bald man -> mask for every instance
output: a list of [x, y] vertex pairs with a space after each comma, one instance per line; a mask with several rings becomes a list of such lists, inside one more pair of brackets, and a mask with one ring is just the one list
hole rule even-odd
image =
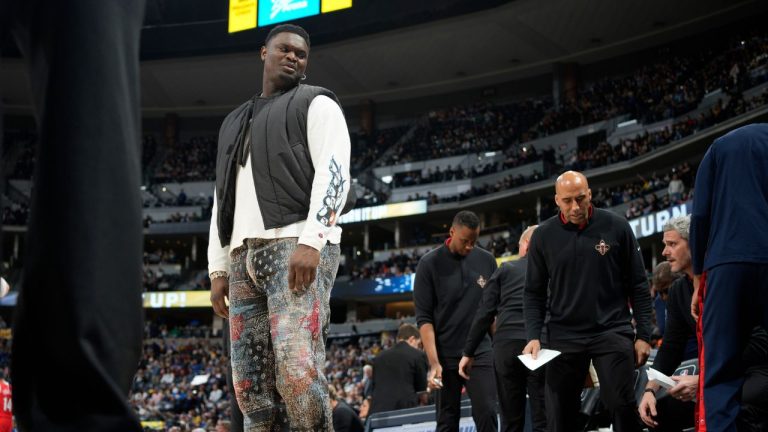
[[[523, 351], [536, 357], [541, 347], [540, 339], [548, 304], [550, 317], [547, 327], [549, 334], [549, 347], [562, 353], [547, 365], [545, 376], [545, 396], [548, 429], [552, 431], [574, 430], [579, 422], [580, 395], [591, 359], [599, 377], [601, 398], [611, 417], [614, 431], [640, 431], [634, 392], [634, 368], [643, 365], [650, 353], [651, 319], [651, 298], [640, 249], [632, 230], [624, 218], [609, 211], [594, 208], [591, 203], [591, 194], [586, 177], [581, 173], [569, 171], [557, 178], [555, 201], [560, 210], [559, 214], [543, 222], [533, 234], [528, 254], [528, 263], [524, 302], [527, 337], [529, 341]], [[637, 325], [633, 330], [631, 322], [634, 314]]]

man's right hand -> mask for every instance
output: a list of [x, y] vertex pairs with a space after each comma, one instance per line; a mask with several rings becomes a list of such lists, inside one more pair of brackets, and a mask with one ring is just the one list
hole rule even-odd
[[539, 340], [537, 339], [533, 339], [526, 345], [522, 353], [523, 354], [531, 354], [533, 359], [537, 359], [538, 354], [541, 349], [541, 345]]
[[215, 313], [219, 316], [225, 319], [229, 319], [229, 310], [225, 299], [229, 297], [229, 283], [227, 278], [221, 277], [211, 280], [211, 286], [210, 299]]
[[656, 407], [656, 399], [654, 395], [650, 392], [646, 392], [643, 397], [639, 405], [638, 410], [641, 419], [648, 427], [654, 428], [658, 426], [658, 422], [653, 419], [657, 414]]
[[427, 377], [427, 382], [428, 388], [434, 390], [438, 390], [443, 387], [442, 378], [442, 366], [438, 363], [431, 365]]

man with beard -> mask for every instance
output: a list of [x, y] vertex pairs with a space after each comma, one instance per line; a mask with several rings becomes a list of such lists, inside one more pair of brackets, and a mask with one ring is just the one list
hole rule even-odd
[[330, 313], [329, 299], [339, 262], [341, 228], [335, 225], [350, 192], [350, 140], [343, 113], [334, 94], [327, 89], [300, 84], [307, 66], [310, 47], [309, 35], [300, 27], [286, 23], [270, 30], [260, 54], [264, 67], [262, 91], [229, 114], [224, 120], [219, 135], [216, 175], [216, 191], [212, 214], [208, 254], [212, 305], [217, 314], [230, 320], [232, 374], [238, 403], [243, 413], [245, 431], [271, 431], [278, 428], [295, 431], [332, 431], [332, 414], [324, 372], [325, 348]]
[[477, 430], [481, 432], [495, 432], [499, 428], [495, 410], [496, 395], [489, 335], [485, 334], [476, 351], [472, 380], [467, 380], [459, 374], [459, 364], [469, 328], [468, 324], [474, 315], [482, 295], [483, 288], [497, 267], [495, 259], [490, 253], [475, 246], [479, 232], [479, 218], [471, 211], [460, 211], [454, 218], [450, 231], [450, 236], [445, 244], [424, 255], [418, 264], [414, 285], [414, 297], [417, 323], [429, 364], [427, 384], [432, 390], [439, 390], [437, 397], [437, 432], [458, 432], [459, 428], [462, 386], [466, 386], [472, 405], [472, 414]]
[[[651, 301], [646, 274], [639, 246], [631, 228], [625, 219], [609, 211], [594, 208], [591, 203], [591, 194], [586, 177], [578, 172], [568, 171], [557, 178], [555, 200], [560, 210], [559, 214], [543, 222], [533, 235], [529, 251], [525, 296], [525, 319], [529, 342], [524, 351], [536, 357], [541, 347], [540, 339], [548, 304], [550, 315], [548, 326], [550, 348], [563, 353], [547, 364], [545, 382], [545, 398], [548, 428], [556, 432], [571, 430], [578, 421], [581, 392], [591, 359], [599, 377], [601, 398], [610, 415], [614, 431], [640, 431], [635, 404], [633, 373], [635, 368], [644, 364], [650, 354], [651, 318]], [[634, 333], [631, 323], [633, 316], [637, 323]]]

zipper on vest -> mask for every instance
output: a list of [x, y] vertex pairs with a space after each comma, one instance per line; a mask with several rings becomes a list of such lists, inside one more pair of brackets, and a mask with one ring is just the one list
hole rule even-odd
[[[280, 215], [280, 221], [282, 224], [283, 218], [284, 220], [282, 209], [278, 200], [278, 196], [272, 175], [271, 174], [271, 170], [269, 160], [267, 160], [267, 170], [270, 182], [272, 186], [274, 198], [274, 201]], [[265, 126], [264, 130], [264, 134], [266, 154], [265, 156], [268, 158], [270, 153], [269, 152], [269, 142], [268, 137], [269, 133], [269, 128]], [[273, 105], [274, 101], [270, 101], [268, 105], [266, 114], [265, 125], [269, 126], [269, 119]], [[254, 179], [255, 182], [255, 176]]]

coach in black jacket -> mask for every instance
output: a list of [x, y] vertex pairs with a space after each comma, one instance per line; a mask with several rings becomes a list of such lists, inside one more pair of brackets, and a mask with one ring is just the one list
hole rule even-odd
[[[545, 393], [548, 429], [555, 432], [571, 430], [578, 419], [582, 387], [591, 359], [597, 371], [601, 386], [601, 397], [610, 414], [614, 429], [618, 432], [640, 430], [634, 393], [633, 371], [635, 367], [643, 365], [650, 353], [651, 317], [651, 298], [644, 266], [639, 246], [631, 228], [625, 219], [609, 211], [593, 208], [587, 180], [582, 173], [568, 171], [557, 178], [555, 200], [560, 210], [558, 215], [543, 222], [533, 235], [528, 254], [525, 296], [526, 331], [530, 342], [524, 351], [536, 356], [540, 348], [540, 338], [548, 305], [550, 314], [548, 326], [550, 347], [563, 353], [547, 365]], [[635, 333], [631, 323], [633, 316], [637, 323]]]
[[373, 367], [373, 387], [370, 414], [374, 413], [414, 407], [418, 405], [418, 392], [426, 391], [427, 363], [426, 355], [419, 348], [421, 341], [419, 330], [413, 324], [402, 324], [398, 331], [397, 338], [397, 344], [393, 347], [380, 353], [374, 360]]
[[458, 374], [458, 367], [466, 340], [470, 322], [477, 310], [484, 286], [498, 266], [492, 254], [475, 246], [479, 232], [479, 218], [471, 211], [460, 211], [454, 218], [450, 232], [451, 236], [446, 243], [423, 256], [418, 264], [414, 285], [414, 295], [416, 318], [429, 364], [427, 385], [437, 392], [437, 432], [458, 432], [461, 412], [461, 401], [462, 387], [466, 388], [472, 403], [472, 415], [478, 432], [496, 432], [498, 428], [496, 409], [497, 395], [493, 369], [490, 339], [487, 333], [477, 349], [472, 380], [466, 380]]
[[527, 263], [527, 252], [531, 236], [537, 226], [534, 225], [526, 229], [519, 238], [519, 260], [504, 263], [492, 276], [486, 284], [481, 302], [468, 335], [459, 367], [459, 372], [465, 379], [469, 379], [469, 373], [474, 360], [476, 348], [488, 332], [495, 317], [496, 321], [496, 329], [493, 339], [493, 355], [497, 388], [502, 417], [502, 432], [522, 432], [525, 426], [526, 390], [530, 399], [533, 431], [542, 432], [546, 430], [546, 414], [544, 406], [544, 368], [531, 371], [517, 358], [526, 345], [526, 337], [523, 313], [523, 295]]

